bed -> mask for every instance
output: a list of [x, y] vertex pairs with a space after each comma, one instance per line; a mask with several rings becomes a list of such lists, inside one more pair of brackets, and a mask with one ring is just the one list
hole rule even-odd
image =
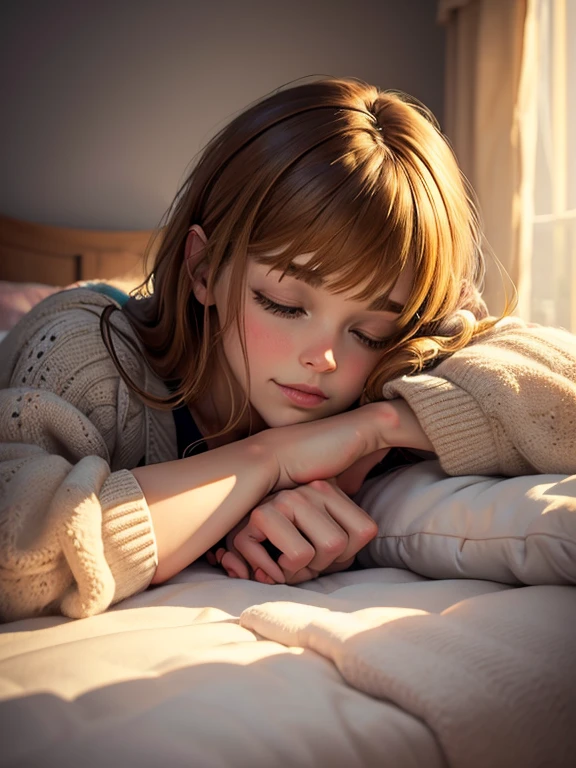
[[[379, 535], [359, 556], [364, 569], [329, 575], [297, 587], [233, 580], [201, 561], [167, 582], [123, 601], [104, 614], [76, 621], [57, 616], [31, 619], [0, 625], [0, 738], [2, 766], [197, 766], [201, 768], [343, 768], [359, 766], [485, 768], [564, 768], [576, 763], [576, 476], [546, 475], [519, 478], [447, 477], [433, 460], [368, 481], [356, 499], [378, 521]], [[38, 282], [63, 286], [78, 279], [116, 278], [98, 271]], [[18, 271], [0, 277], [18, 283]], [[38, 281], [36, 273], [19, 276]]]
[[153, 238], [153, 230], [127, 231], [88, 230], [77, 228], [58, 227], [24, 221], [0, 215], [0, 340], [19, 318], [35, 304], [55, 291], [93, 281], [105, 281], [125, 291], [130, 291], [142, 282], [145, 276], [146, 258], [153, 260], [160, 238]]

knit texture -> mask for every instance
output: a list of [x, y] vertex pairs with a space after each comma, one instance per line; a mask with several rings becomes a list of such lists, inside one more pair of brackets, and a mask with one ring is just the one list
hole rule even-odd
[[429, 372], [388, 382], [383, 389], [384, 399], [401, 396], [408, 402], [433, 445], [444, 471], [451, 475], [473, 474], [514, 476], [539, 473], [576, 474], [576, 337], [565, 330], [528, 325], [517, 318], [507, 318], [466, 348], [444, 360]]
[[[145, 407], [122, 381], [101, 339], [99, 321], [102, 310], [114, 300], [89, 290], [75, 289], [50, 296], [25, 316], [0, 345], [0, 619], [9, 620], [52, 613], [86, 618], [149, 586], [157, 565], [157, 551], [149, 508], [131, 470], [145, 455], [147, 464], [177, 459], [177, 445], [172, 413]], [[524, 474], [532, 472], [576, 472], [576, 338], [567, 332], [529, 327], [514, 319], [423, 375], [399, 379], [386, 385], [384, 397], [406, 397], [431, 440], [444, 470], [451, 474]], [[136, 348], [113, 334], [116, 351], [127, 373], [153, 394], [167, 395], [165, 386], [144, 363], [127, 319], [119, 312], [113, 314], [113, 325], [134, 341]]]
[[[77, 618], [95, 614], [148, 586], [158, 564], [152, 520], [143, 494], [130, 470], [146, 455], [148, 463], [176, 458], [176, 444], [171, 414], [150, 413], [123, 383], [102, 341], [99, 326], [100, 313], [112, 300], [82, 288], [54, 295], [37, 306], [13, 330], [0, 347], [0, 618], [10, 620], [55, 612]], [[114, 342], [120, 359], [128, 373], [141, 383], [150, 377], [136, 351], [114, 334]], [[134, 337], [124, 316], [115, 312], [112, 323]], [[158, 380], [151, 389], [162, 391]]]

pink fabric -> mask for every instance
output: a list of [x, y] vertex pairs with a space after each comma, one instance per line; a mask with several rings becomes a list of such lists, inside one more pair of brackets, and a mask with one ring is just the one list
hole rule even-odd
[[48, 296], [60, 290], [59, 286], [52, 286], [36, 283], [23, 283], [0, 281], [0, 331], [5, 331], [11, 328], [36, 304]]

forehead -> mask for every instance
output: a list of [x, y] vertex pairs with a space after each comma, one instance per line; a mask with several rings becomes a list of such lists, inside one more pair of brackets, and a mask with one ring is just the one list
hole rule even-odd
[[[386, 296], [374, 296], [370, 301], [367, 311], [383, 311], [398, 314], [402, 312], [405, 304], [409, 297], [412, 283], [412, 270], [407, 266], [400, 274], [390, 294]], [[319, 275], [315, 273], [314, 268], [307, 268], [307, 264], [315, 254], [311, 252], [297, 255], [286, 268], [285, 275], [305, 283], [315, 289], [327, 289], [325, 282]], [[358, 294], [370, 288], [370, 280], [355, 285], [354, 294]], [[267, 264], [257, 261], [268, 273], [272, 270]], [[278, 255], [283, 251], [280, 250], [267, 254], [271, 256]]]

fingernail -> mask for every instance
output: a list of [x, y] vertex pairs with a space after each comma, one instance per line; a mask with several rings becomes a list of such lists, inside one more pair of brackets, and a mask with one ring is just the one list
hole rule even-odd
[[233, 570], [231, 569], [227, 569], [227, 575], [231, 578], [239, 578], [238, 574]]
[[260, 583], [265, 583], [269, 585], [272, 585], [276, 583], [266, 572], [261, 569], [256, 569], [255, 576]]

